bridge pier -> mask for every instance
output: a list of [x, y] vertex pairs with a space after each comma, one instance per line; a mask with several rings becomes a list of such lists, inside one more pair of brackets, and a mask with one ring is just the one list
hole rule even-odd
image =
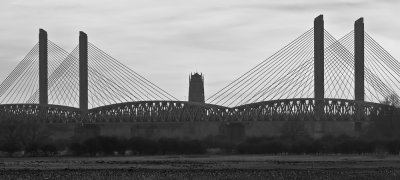
[[320, 120], [323, 118], [324, 110], [324, 24], [323, 15], [320, 15], [314, 19], [314, 90], [315, 106], [315, 110], [316, 120]]
[[88, 41], [87, 34], [81, 31], [80, 30], [79, 39], [79, 105], [81, 112], [81, 117], [83, 121], [87, 120], [88, 116]]
[[39, 93], [40, 117], [45, 118], [46, 118], [47, 114], [46, 109], [48, 108], [44, 107], [48, 104], [48, 63], [47, 38], [47, 33], [44, 29], [39, 29]]
[[354, 22], [354, 53], [355, 81], [355, 89], [354, 94], [355, 92], [356, 110], [356, 121], [359, 121], [365, 118], [363, 116], [363, 112], [364, 92], [364, 25], [363, 18], [360, 18]]

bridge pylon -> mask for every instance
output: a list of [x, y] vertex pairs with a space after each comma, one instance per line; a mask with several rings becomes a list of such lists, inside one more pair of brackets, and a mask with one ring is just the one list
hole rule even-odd
[[81, 116], [82, 120], [87, 120], [88, 116], [88, 41], [87, 34], [81, 31], [79, 33], [79, 107], [81, 111]]
[[47, 105], [48, 103], [48, 87], [47, 89], [48, 83], [48, 61], [47, 42], [47, 33], [44, 29], [39, 29], [39, 104], [42, 105]]
[[41, 118], [46, 118], [47, 113], [46, 110], [47, 108], [44, 106], [48, 105], [48, 48], [47, 44], [48, 40], [46, 31], [42, 29], [39, 29], [39, 96], [40, 114]]
[[363, 18], [359, 18], [359, 19], [355, 21], [354, 26], [354, 63], [355, 87], [354, 92], [356, 104], [355, 108], [356, 112], [356, 121], [359, 121], [363, 119], [363, 114], [364, 91], [364, 58], [364, 23]]
[[314, 19], [314, 87], [315, 109], [316, 120], [320, 120], [323, 118], [324, 110], [324, 24], [323, 15], [320, 15]]

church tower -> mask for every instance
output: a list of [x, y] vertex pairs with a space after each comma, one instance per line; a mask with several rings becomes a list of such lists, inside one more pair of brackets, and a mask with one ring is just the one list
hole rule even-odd
[[191, 102], [198, 102], [203, 103], [205, 102], [204, 89], [204, 78], [202, 74], [194, 73], [195, 74], [190, 74], [189, 81], [189, 96], [188, 101]]

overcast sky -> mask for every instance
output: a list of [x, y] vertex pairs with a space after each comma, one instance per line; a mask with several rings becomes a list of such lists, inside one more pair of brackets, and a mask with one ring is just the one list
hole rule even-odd
[[188, 74], [198, 71], [205, 74], [205, 92], [208, 97], [297, 37], [313, 26], [313, 18], [324, 13], [325, 28], [333, 35], [339, 38], [352, 30], [354, 21], [360, 17], [364, 17], [366, 31], [397, 59], [400, 59], [400, 1], [394, 0], [297, 0], [293, 1], [239, 0], [220, 1], [210, 0], [83, 0], [0, 0], [0, 61], [0, 80], [4, 79], [37, 42], [39, 27], [47, 30], [50, 40], [70, 52], [78, 43], [78, 31], [85, 31], [89, 37], [89, 41], [98, 47], [179, 99], [187, 98], [188, 90]]

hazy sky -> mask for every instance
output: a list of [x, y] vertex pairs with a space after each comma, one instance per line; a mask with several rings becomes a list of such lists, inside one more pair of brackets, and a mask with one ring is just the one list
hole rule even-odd
[[78, 31], [85, 31], [89, 37], [89, 41], [179, 99], [187, 98], [188, 84], [188, 74], [198, 71], [205, 74], [205, 92], [208, 97], [291, 41], [313, 26], [313, 18], [320, 14], [324, 14], [325, 28], [333, 35], [339, 38], [352, 30], [354, 21], [360, 17], [364, 17], [366, 31], [397, 59], [400, 59], [400, 1], [394, 0], [295, 0], [291, 1], [241, 0], [229, 0], [223, 1], [211, 0], [78, 0], [0, 0], [0, 61], [0, 80], [2, 81], [28, 52], [38, 40], [38, 28], [44, 28], [48, 33], [51, 41], [70, 51], [78, 44]]

